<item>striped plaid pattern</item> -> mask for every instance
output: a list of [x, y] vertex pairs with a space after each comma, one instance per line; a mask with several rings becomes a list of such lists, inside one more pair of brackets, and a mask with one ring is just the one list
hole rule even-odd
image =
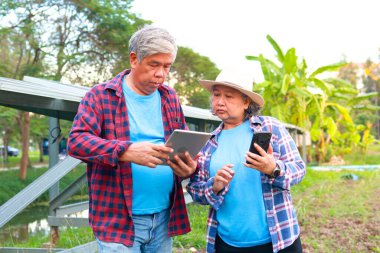
[[[266, 174], [261, 174], [262, 188], [267, 219], [273, 246], [273, 251], [276, 252], [292, 244], [298, 237], [300, 233], [296, 213], [291, 201], [290, 187], [295, 184], [301, 182], [306, 172], [304, 163], [301, 158], [298, 150], [292, 138], [284, 126], [275, 118], [264, 116], [255, 116], [250, 118], [250, 128], [255, 132], [268, 131], [272, 133], [271, 144], [273, 148], [273, 154], [277, 164], [281, 167], [281, 175], [275, 179], [271, 179]], [[201, 155], [198, 161], [198, 168], [197, 173], [192, 176], [187, 186], [187, 190], [195, 202], [206, 205], [210, 205], [210, 209], [207, 224], [207, 253], [215, 253], [215, 241], [217, 230], [216, 212], [222, 204], [225, 196], [228, 193], [229, 185], [224, 188], [217, 196], [212, 192], [213, 180], [210, 176], [209, 167], [212, 153], [217, 149], [218, 144], [215, 137], [222, 131], [222, 124], [213, 133], [213, 137], [205, 146], [201, 151]]]
[[[132, 247], [134, 239], [134, 226], [132, 220], [132, 177], [130, 163], [118, 161], [119, 157], [131, 145], [130, 138], [128, 115], [125, 99], [122, 90], [122, 78], [130, 72], [125, 70], [110, 81], [93, 87], [81, 101], [68, 140], [68, 151], [70, 155], [87, 163], [87, 170], [89, 201], [89, 221], [96, 237], [103, 241], [121, 243]], [[167, 139], [174, 129], [187, 129], [182, 109], [174, 89], [162, 84], [158, 89], [161, 96], [162, 111], [165, 139]], [[170, 236], [188, 233], [190, 229], [181, 183], [181, 179], [175, 176], [175, 187], [172, 199], [169, 229]]]

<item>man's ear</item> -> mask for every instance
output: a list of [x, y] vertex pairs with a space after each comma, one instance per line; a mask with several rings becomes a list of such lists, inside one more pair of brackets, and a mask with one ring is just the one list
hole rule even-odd
[[130, 65], [132, 69], [135, 68], [138, 63], [138, 59], [136, 54], [135, 52], [131, 52], [130, 55]]

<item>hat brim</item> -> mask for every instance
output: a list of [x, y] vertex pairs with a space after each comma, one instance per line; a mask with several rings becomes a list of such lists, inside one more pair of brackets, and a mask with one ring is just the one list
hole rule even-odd
[[253, 102], [255, 102], [258, 106], [263, 107], [264, 103], [264, 100], [262, 96], [257, 93], [243, 89], [241, 87], [234, 84], [233, 83], [216, 81], [206, 80], [200, 80], [200, 84], [205, 88], [211, 93], [212, 93], [212, 87], [215, 85], [221, 85], [225, 86], [230, 87], [237, 90], [251, 98]]

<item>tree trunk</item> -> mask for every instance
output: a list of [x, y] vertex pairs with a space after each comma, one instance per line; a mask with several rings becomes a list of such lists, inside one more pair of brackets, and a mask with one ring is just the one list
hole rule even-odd
[[8, 127], [5, 131], [5, 134], [3, 136], [3, 144], [4, 148], [3, 152], [2, 156], [3, 154], [3, 159], [4, 163], [7, 163], [8, 161], [8, 155], [7, 148], [8, 150], [9, 140], [10, 130]]
[[21, 115], [20, 118], [21, 125], [20, 126], [22, 137], [22, 154], [20, 167], [19, 178], [21, 181], [25, 180], [27, 173], [27, 169], [29, 165], [29, 156], [28, 152], [29, 148], [29, 137], [30, 117], [29, 112], [20, 112]]
[[319, 140], [315, 145], [315, 158], [317, 162], [317, 164], [320, 164], [321, 158], [319, 143]]
[[39, 150], [39, 162], [44, 162], [43, 149], [43, 139], [39, 140], [38, 144]]

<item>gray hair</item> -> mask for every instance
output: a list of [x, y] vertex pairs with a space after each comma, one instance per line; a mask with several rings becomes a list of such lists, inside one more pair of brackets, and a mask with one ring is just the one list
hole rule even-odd
[[129, 53], [133, 52], [136, 53], [138, 61], [140, 62], [146, 57], [154, 54], [161, 53], [165, 53], [172, 54], [174, 62], [177, 52], [177, 46], [175, 40], [173, 36], [169, 34], [169, 32], [164, 29], [148, 25], [137, 31], [133, 34], [129, 42]]
[[[258, 116], [260, 114], [260, 110], [263, 109], [251, 99], [250, 100], [250, 104], [249, 104], [247, 109], [244, 112], [244, 120], [248, 119], [253, 116]], [[242, 96], [244, 100], [249, 99], [245, 94], [242, 94]]]

